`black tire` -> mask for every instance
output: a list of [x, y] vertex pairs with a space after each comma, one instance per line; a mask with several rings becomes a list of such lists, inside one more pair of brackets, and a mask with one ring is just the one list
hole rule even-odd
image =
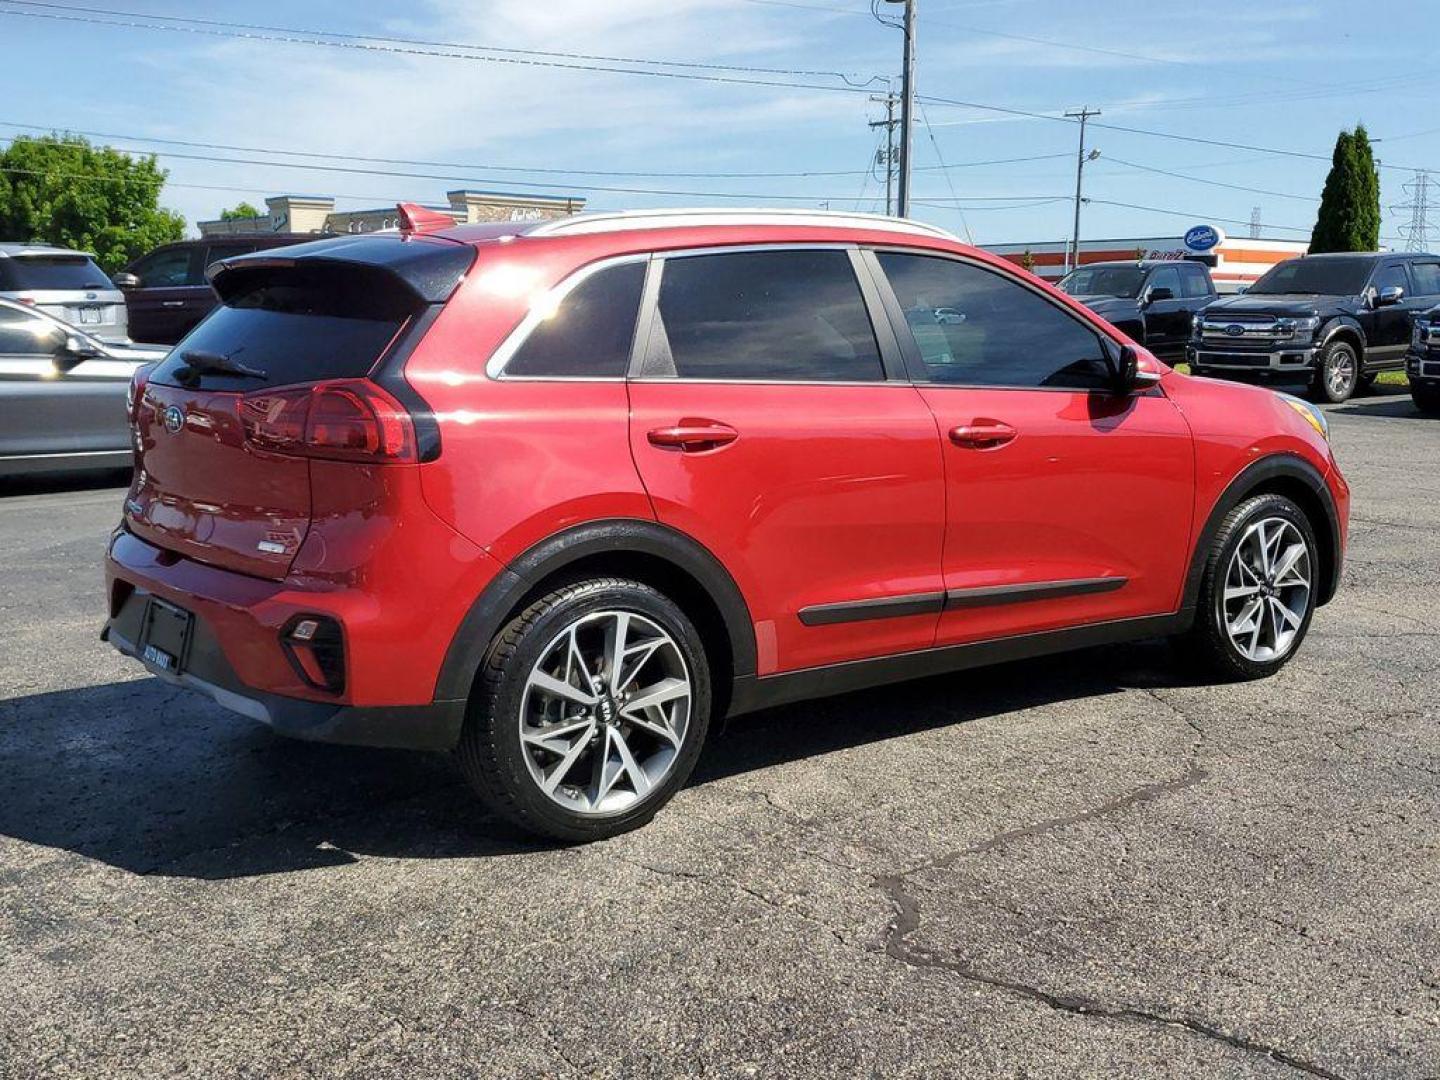
[[1428, 415], [1440, 415], [1440, 386], [1428, 385], [1419, 385], [1412, 382], [1410, 389], [1412, 400], [1416, 408], [1421, 412]]
[[[1354, 347], [1347, 341], [1334, 339], [1322, 348], [1317, 358], [1316, 369], [1311, 386], [1312, 397], [1317, 401], [1338, 404], [1350, 399], [1354, 395], [1360, 380], [1360, 359]], [[1348, 370], [1349, 378], [1339, 378], [1338, 373], [1342, 369]]]
[[[689, 618], [667, 597], [643, 583], [617, 578], [581, 580], [561, 587], [530, 604], [496, 635], [477, 680], [456, 754], [463, 774], [493, 813], [526, 831], [566, 842], [588, 842], [618, 835], [645, 824], [688, 781], [707, 735], [712, 696], [709, 667], [702, 640]], [[575, 812], [548, 796], [532, 774], [527, 751], [520, 737], [521, 713], [527, 681], [533, 668], [571, 626], [605, 611], [641, 616], [668, 635], [682, 659], [690, 681], [689, 712], [681, 744], [662, 779], [632, 805], [615, 813]], [[594, 759], [581, 756], [571, 768], [581, 772]], [[612, 713], [616, 726], [624, 723], [617, 713]]]
[[[1311, 523], [1298, 505], [1281, 495], [1263, 494], [1245, 500], [1226, 516], [1207, 551], [1193, 627], [1175, 643], [1198, 675], [1217, 681], [1229, 682], [1259, 679], [1275, 674], [1297, 653], [1307, 634], [1314, 611], [1319, 569], [1318, 546]], [[1269, 659], [1255, 660], [1243, 654], [1227, 632], [1223, 601], [1226, 578], [1237, 550], [1253, 524], [1278, 518], [1293, 525], [1304, 542], [1307, 554], [1310, 585], [1302, 619], [1283, 655]]]

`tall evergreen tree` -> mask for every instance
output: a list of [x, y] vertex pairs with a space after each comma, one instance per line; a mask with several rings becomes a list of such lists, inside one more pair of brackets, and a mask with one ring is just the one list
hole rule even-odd
[[1379, 194], [1379, 178], [1367, 132], [1363, 125], [1357, 125], [1353, 132], [1343, 130], [1338, 136], [1310, 244], [1311, 253], [1354, 251], [1374, 251], [1378, 249], [1381, 218]]

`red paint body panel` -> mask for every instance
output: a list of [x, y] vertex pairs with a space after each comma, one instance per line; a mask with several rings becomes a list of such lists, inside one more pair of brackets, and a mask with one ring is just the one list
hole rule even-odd
[[[909, 385], [779, 385], [657, 381], [632, 382], [631, 448], [660, 520], [695, 538], [721, 558], [745, 596], [756, 624], [759, 675], [930, 646], [935, 636], [934, 613], [827, 626], [802, 626], [797, 613], [806, 606], [939, 591], [944, 515], [942, 468], [935, 422], [917, 391]], [[733, 443], [697, 453], [649, 443], [650, 430], [714, 421], [739, 432]]]
[[[658, 520], [706, 548], [734, 578], [754, 626], [759, 675], [1090, 622], [1174, 612], [1202, 525], [1227, 485], [1251, 462], [1273, 453], [1298, 456], [1324, 474], [1344, 533], [1350, 497], [1327, 445], [1297, 412], [1267, 390], [1182, 377], [1141, 351], [1141, 364], [1163, 374], [1160, 387], [1142, 396], [933, 386], [596, 380], [530, 381], [490, 378], [485, 364], [545, 292], [584, 265], [615, 256], [728, 245], [848, 243], [964, 255], [1013, 277], [1040, 282], [1006, 261], [941, 237], [845, 226], [730, 224], [528, 237], [496, 225], [439, 229], [433, 236], [476, 246], [476, 261], [405, 361], [403, 375], [439, 428], [439, 457], [421, 463], [374, 465], [270, 455], [243, 444], [232, 395], [147, 388], [136, 430], [141, 459], [125, 521], [106, 560], [113, 598], [121, 581], [191, 610], [212, 630], [238, 679], [270, 694], [367, 706], [427, 705], [465, 614], [509, 562], [569, 526], [614, 518]], [[1082, 596], [807, 627], [798, 618], [802, 608], [980, 587], [1102, 577], [1126, 577], [1124, 588]], [[307, 686], [282, 654], [277, 635], [293, 615], [329, 614], [343, 624], [348, 682], [339, 700]], [[1051, 299], [1114, 340], [1128, 340], [1070, 297], [1041, 284]], [[734, 430], [734, 440], [709, 446], [688, 429], [714, 422]], [[194, 418], [177, 437], [162, 429], [163, 412], [174, 404]], [[957, 446], [950, 429], [975, 425], [1005, 434], [991, 446], [989, 434]], [[285, 550], [265, 553], [256, 544], [273, 536]]]
[[984, 419], [998, 420], [1016, 430], [1014, 440], [991, 449], [974, 449], [947, 443], [945, 451], [949, 505], [945, 555], [945, 587], [950, 590], [1109, 577], [1127, 578], [1127, 584], [1112, 591], [1035, 602], [948, 610], [941, 619], [939, 644], [951, 644], [1106, 620], [1169, 613], [1186, 570], [1193, 525], [1194, 460], [1190, 430], [1174, 405], [1158, 391], [1129, 398], [1080, 392], [927, 386], [921, 392], [936, 414], [943, 432]]

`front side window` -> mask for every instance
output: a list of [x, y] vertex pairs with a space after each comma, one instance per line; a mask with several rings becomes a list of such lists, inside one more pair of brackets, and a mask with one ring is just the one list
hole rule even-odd
[[1414, 286], [1414, 294], [1418, 296], [1429, 296], [1440, 295], [1440, 263], [1430, 262], [1417, 262], [1411, 264], [1410, 271]]
[[916, 378], [935, 383], [1013, 387], [1105, 388], [1112, 377], [1097, 333], [1039, 294], [995, 272], [947, 258], [882, 252], [878, 257], [902, 307], [925, 366]]
[[141, 286], [146, 288], [186, 286], [199, 283], [191, 276], [191, 248], [177, 248], [157, 252], [143, 259], [135, 265], [133, 272], [140, 280]]
[[840, 250], [776, 250], [667, 258], [659, 292], [658, 313], [645, 366], [645, 374], [700, 379], [792, 381], [878, 381], [884, 377], [878, 346], [847, 251]]
[[1173, 298], [1179, 298], [1182, 293], [1182, 288], [1179, 269], [1175, 267], [1162, 267], [1153, 274], [1149, 283], [1150, 289], [1157, 289], [1162, 288], [1169, 289]]
[[1387, 288], [1399, 287], [1408, 295], [1410, 291], [1409, 282], [1404, 264], [1398, 263], [1384, 265], [1376, 274], [1371, 286], [1377, 294]]
[[1187, 298], [1200, 298], [1210, 294], [1210, 285], [1204, 270], [1198, 266], [1188, 265], [1181, 268], [1183, 291], [1183, 295]]
[[582, 280], [563, 297], [554, 312], [537, 324], [504, 368], [507, 377], [622, 378], [628, 367], [646, 265], [638, 261], [604, 267]]
[[65, 340], [64, 330], [59, 324], [33, 314], [0, 305], [0, 357], [51, 355], [57, 352]]

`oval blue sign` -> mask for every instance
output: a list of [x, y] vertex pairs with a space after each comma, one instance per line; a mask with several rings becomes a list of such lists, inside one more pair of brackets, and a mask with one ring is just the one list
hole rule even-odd
[[1222, 236], [1216, 228], [1206, 225], [1198, 225], [1189, 229], [1184, 235], [1184, 243], [1187, 248], [1197, 251], [1207, 251], [1213, 249], [1221, 242]]

